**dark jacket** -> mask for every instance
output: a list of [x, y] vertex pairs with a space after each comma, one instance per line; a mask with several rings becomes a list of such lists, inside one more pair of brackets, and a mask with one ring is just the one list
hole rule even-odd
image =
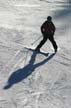
[[44, 33], [49, 34], [54, 34], [55, 30], [56, 30], [55, 26], [52, 21], [46, 21], [42, 24], [41, 29], [41, 31], [44, 35]]

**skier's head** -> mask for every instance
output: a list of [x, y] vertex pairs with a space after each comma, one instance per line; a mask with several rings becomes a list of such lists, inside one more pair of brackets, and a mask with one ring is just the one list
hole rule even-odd
[[49, 15], [47, 18], [48, 21], [51, 21], [52, 19], [51, 15], [50, 17]]

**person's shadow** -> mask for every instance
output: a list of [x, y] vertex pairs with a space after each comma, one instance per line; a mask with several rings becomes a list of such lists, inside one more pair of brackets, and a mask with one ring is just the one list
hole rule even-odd
[[23, 68], [16, 71], [11, 74], [8, 80], [6, 85], [5, 85], [3, 89], [6, 89], [4, 90], [11, 88], [14, 84], [18, 83], [26, 78], [30, 75], [32, 74], [32, 71], [33, 73], [35, 69], [49, 61], [55, 54], [56, 53], [52, 53], [49, 57], [47, 55], [47, 58], [40, 62], [36, 64], [33, 63], [35, 63], [35, 59], [37, 54], [38, 53], [34, 51], [28, 64]]

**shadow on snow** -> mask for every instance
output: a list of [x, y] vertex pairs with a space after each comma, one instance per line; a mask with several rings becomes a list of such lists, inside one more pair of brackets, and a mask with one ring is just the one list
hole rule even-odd
[[42, 61], [36, 64], [33, 63], [35, 63], [35, 59], [37, 54], [37, 52], [33, 52], [33, 53], [29, 62], [25, 67], [16, 71], [11, 74], [8, 80], [6, 85], [5, 85], [3, 89], [6, 89], [4, 90], [11, 88], [14, 84], [18, 83], [26, 78], [30, 75], [32, 74], [32, 73], [35, 69], [49, 61], [55, 54], [56, 53], [49, 54], [51, 55]]

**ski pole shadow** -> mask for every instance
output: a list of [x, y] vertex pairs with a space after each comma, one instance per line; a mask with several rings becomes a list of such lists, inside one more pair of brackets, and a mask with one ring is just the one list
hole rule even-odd
[[3, 89], [6, 90], [10, 88], [15, 84], [16, 84], [20, 82], [26, 78], [30, 75], [33, 74], [31, 73], [35, 71], [34, 70], [40, 66], [44, 65], [44, 64], [50, 60], [55, 54], [56, 53], [53, 53], [48, 57], [42, 61], [38, 63], [34, 64], [35, 63], [36, 55], [37, 57], [37, 52], [34, 51], [29, 62], [26, 66], [21, 69], [19, 69], [11, 74], [8, 80], [6, 85], [5, 85]]

